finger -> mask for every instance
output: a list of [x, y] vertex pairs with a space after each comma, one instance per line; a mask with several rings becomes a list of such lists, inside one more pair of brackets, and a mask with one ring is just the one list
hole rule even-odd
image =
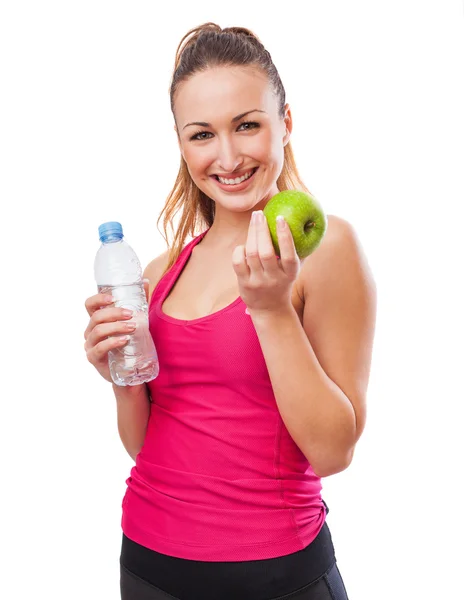
[[291, 231], [284, 217], [280, 215], [277, 218], [277, 233], [280, 251], [281, 266], [285, 273], [290, 277], [295, 277], [298, 272], [300, 265], [299, 257], [298, 256]]
[[103, 340], [105, 340], [110, 336], [132, 334], [136, 328], [136, 323], [133, 321], [124, 321], [126, 322], [116, 321], [117, 322], [103, 323], [99, 324], [94, 327], [86, 338], [85, 348], [88, 349], [95, 346]]
[[256, 271], [262, 271], [263, 267], [260, 260], [258, 248], [257, 229], [257, 211], [253, 211], [249, 227], [248, 235], [245, 248], [246, 256], [246, 261], [249, 268], [251, 272]]
[[125, 309], [114, 307], [104, 308], [96, 310], [92, 315], [84, 334], [84, 338], [87, 339], [92, 331], [98, 324], [120, 321], [126, 321], [133, 317], [133, 312]]
[[93, 364], [100, 363], [107, 360], [108, 351], [123, 347], [129, 340], [131, 336], [115, 336], [103, 341], [99, 343], [95, 346], [86, 351], [88, 361]]
[[107, 294], [99, 293], [88, 298], [85, 302], [85, 307], [89, 315], [92, 316], [95, 311], [99, 309], [103, 306], [107, 306], [114, 303], [114, 299], [111, 295]]
[[236, 247], [233, 252], [232, 257], [232, 261], [233, 267], [237, 277], [241, 278], [245, 278], [249, 276], [250, 270], [247, 264], [246, 256], [245, 251], [245, 247], [242, 245]]
[[257, 216], [257, 223], [256, 227], [257, 231], [257, 242], [260, 261], [265, 271], [271, 274], [279, 272], [279, 264], [272, 241], [267, 221], [262, 211], [258, 211]]

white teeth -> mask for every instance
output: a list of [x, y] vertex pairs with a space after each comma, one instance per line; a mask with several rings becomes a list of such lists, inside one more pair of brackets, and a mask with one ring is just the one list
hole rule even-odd
[[218, 178], [221, 183], [229, 185], [238, 184], [244, 181], [250, 177], [253, 173], [253, 169], [240, 178], [230, 179], [225, 179], [218, 176]]

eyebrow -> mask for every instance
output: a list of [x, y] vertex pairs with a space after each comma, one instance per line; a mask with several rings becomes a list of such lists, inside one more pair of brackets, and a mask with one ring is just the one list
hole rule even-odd
[[[247, 115], [254, 112], [258, 112], [265, 113], [265, 111], [257, 109], [254, 109], [247, 111], [236, 116], [231, 120], [231, 123], [238, 121]], [[187, 124], [182, 128], [184, 129], [189, 126], [194, 126], [211, 127], [211, 124], [206, 122], [192, 122]]]

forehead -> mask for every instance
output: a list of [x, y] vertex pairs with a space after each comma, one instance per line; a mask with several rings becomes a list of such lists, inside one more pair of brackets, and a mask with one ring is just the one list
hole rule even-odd
[[204, 121], [213, 123], [224, 118], [229, 119], [247, 110], [256, 109], [264, 110], [270, 114], [277, 109], [277, 100], [272, 90], [266, 75], [260, 70], [248, 67], [220, 67], [216, 68], [210, 68], [205, 71], [196, 73], [189, 79], [180, 84], [175, 97], [174, 106], [174, 111], [177, 123], [180, 128], [189, 121]]

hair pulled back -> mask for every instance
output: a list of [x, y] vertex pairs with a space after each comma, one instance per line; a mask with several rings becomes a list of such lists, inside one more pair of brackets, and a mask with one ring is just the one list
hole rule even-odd
[[[279, 114], [283, 119], [285, 112], [285, 91], [279, 75], [270, 54], [259, 39], [251, 30], [241, 27], [228, 27], [223, 29], [215, 23], [207, 22], [188, 31], [181, 40], [177, 48], [173, 73], [170, 88], [170, 101], [173, 114], [176, 93], [181, 83], [187, 80], [195, 74], [214, 67], [233, 66], [253, 67], [262, 71], [268, 78], [270, 84], [278, 100]], [[215, 206], [214, 201], [203, 193], [192, 180], [182, 156], [181, 162], [175, 183], [158, 218], [157, 225], [163, 217], [164, 238], [169, 247], [169, 257], [165, 272], [175, 263], [184, 245], [187, 236], [196, 236], [198, 227], [203, 229], [212, 225], [214, 218]], [[308, 191], [299, 176], [290, 142], [284, 147], [284, 161], [282, 171], [277, 181], [278, 189], [298, 189]], [[176, 232], [174, 231], [173, 218], [182, 210]], [[173, 232], [172, 246], [168, 240], [168, 224]]]

